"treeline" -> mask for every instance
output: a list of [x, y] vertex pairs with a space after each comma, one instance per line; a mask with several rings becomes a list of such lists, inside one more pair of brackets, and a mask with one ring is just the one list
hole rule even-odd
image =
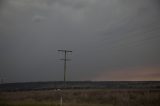
[[33, 82], [15, 83], [5, 83], [0, 85], [0, 91], [11, 91], [28, 90], [45, 90], [56, 89], [54, 90], [61, 89], [156, 89], [160, 90], [160, 81], [69, 81], [65, 82], [61, 81], [52, 81], [48, 82]]

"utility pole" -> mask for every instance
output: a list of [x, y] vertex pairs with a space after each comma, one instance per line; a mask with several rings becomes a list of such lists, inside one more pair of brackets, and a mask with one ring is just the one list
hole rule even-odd
[[64, 62], [64, 82], [66, 82], [66, 73], [67, 65], [67, 61], [70, 61], [72, 59], [67, 59], [67, 53], [71, 53], [73, 51], [67, 50], [57, 50], [60, 52], [64, 53], [64, 58], [59, 60], [63, 60]]
[[[67, 69], [67, 61], [70, 61], [70, 59], [67, 59], [67, 53], [71, 53], [72, 51], [69, 51], [69, 50], [58, 50], [58, 52], [61, 52], [64, 53], [64, 58], [63, 59], [59, 59], [64, 61], [64, 88], [66, 87], [66, 69]], [[63, 106], [63, 96], [64, 96], [62, 93], [60, 94], [61, 96], [60, 96], [60, 106]], [[62, 91], [61, 91], [62, 92]]]

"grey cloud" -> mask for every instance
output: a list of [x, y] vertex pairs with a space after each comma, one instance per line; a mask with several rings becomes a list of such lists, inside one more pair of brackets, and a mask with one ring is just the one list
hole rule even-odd
[[61, 6], [65, 6], [69, 7], [68, 6], [73, 8], [75, 9], [79, 9], [83, 8], [88, 5], [93, 4], [91, 3], [95, 0], [86, 0], [88, 1], [84, 0], [44, 0], [46, 1], [42, 0], [33, 0], [35, 1], [31, 0], [24, 0], [18, 1], [20, 0], [13, 0], [15, 1], [11, 0], [7, 0], [7, 1], [9, 4], [22, 7], [23, 6], [24, 8], [24, 6], [28, 7], [37, 8], [42, 8], [46, 9], [44, 8], [49, 8], [55, 4], [59, 4]]
[[1, 0], [0, 3], [0, 7], [4, 5], [3, 4], [4, 0]]

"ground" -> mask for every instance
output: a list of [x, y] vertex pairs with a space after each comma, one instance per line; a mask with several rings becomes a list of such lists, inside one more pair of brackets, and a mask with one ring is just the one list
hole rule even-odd
[[160, 90], [142, 90], [136, 89], [95, 89], [85, 90], [80, 89], [78, 90], [49, 90], [29, 91], [20, 91], [0, 92], [0, 106], [60, 106], [61, 96], [63, 99], [63, 106], [160, 106]]

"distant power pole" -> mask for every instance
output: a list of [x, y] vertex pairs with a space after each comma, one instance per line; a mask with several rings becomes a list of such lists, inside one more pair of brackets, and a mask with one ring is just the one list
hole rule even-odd
[[66, 62], [71, 60], [72, 59], [67, 59], [67, 53], [71, 53], [73, 51], [67, 50], [57, 50], [60, 52], [64, 53], [64, 58], [59, 60], [63, 60], [64, 62], [64, 82], [66, 82], [66, 75], [67, 63]]

